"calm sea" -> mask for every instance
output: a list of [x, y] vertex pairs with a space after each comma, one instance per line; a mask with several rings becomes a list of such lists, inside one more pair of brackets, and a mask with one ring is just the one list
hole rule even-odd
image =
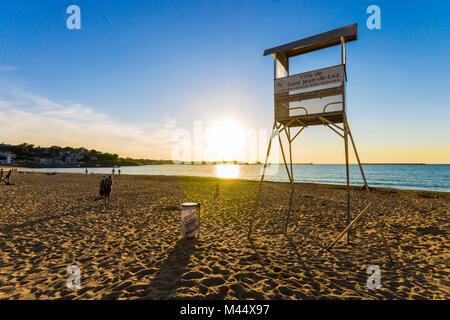
[[[425, 190], [450, 192], [450, 164], [432, 164], [428, 165], [364, 165], [364, 171], [370, 186], [417, 190]], [[237, 178], [251, 180], [259, 180], [262, 166], [256, 165], [173, 165], [156, 165], [121, 167], [121, 174], [144, 175], [175, 175], [228, 178]], [[346, 184], [345, 165], [337, 164], [321, 165], [294, 165], [294, 181], [299, 182], [306, 182], [336, 184]], [[289, 181], [284, 165], [273, 165], [268, 167], [265, 181]], [[40, 168], [38, 169], [27, 169], [27, 171], [44, 172], [59, 172], [84, 173], [85, 168], [54, 168], [48, 169]], [[350, 180], [352, 185], [363, 185], [358, 165], [350, 165]], [[111, 168], [88, 168], [89, 172], [101, 174], [111, 174]]]

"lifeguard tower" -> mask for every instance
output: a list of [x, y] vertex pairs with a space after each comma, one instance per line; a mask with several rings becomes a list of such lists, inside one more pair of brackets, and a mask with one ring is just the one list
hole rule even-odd
[[[259, 186], [257, 198], [255, 205], [260, 201], [261, 187], [265, 174], [273, 139], [278, 137], [285, 168], [291, 185], [290, 202], [285, 224], [283, 227], [280, 221], [272, 212], [272, 216], [293, 246], [296, 246], [287, 232], [290, 214], [293, 206], [294, 186], [294, 176], [292, 160], [292, 143], [305, 128], [319, 125], [327, 127], [344, 139], [345, 152], [347, 195], [347, 221], [346, 228], [325, 249], [329, 249], [346, 234], [348, 243], [350, 239], [350, 231], [353, 226], [371, 206], [372, 200], [352, 219], [350, 211], [349, 143], [349, 136], [356, 157], [365, 187], [370, 199], [370, 192], [346, 116], [346, 83], [347, 79], [346, 64], [346, 43], [357, 40], [357, 23], [272, 48], [264, 51], [264, 55], [274, 55], [274, 122]], [[341, 45], [341, 64], [325, 68], [292, 75], [289, 74], [289, 63], [291, 58], [337, 45]], [[250, 239], [255, 218], [255, 210], [252, 211], [248, 236]], [[285, 151], [281, 138], [281, 134], [285, 134], [288, 145], [289, 159]]]

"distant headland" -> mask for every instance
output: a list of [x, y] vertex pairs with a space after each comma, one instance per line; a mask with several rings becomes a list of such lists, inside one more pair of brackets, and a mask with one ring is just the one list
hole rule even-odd
[[129, 157], [125, 158], [120, 157], [116, 154], [87, 149], [83, 147], [78, 148], [53, 146], [49, 147], [45, 147], [35, 146], [31, 144], [25, 143], [14, 145], [2, 143], [0, 146], [0, 165], [27, 167], [101, 167], [124, 166], [134, 166], [154, 164], [169, 164], [173, 162], [169, 160], [133, 159]]

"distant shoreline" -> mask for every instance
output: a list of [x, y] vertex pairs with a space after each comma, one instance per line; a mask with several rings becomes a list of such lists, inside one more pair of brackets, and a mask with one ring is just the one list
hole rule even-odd
[[[196, 163], [168, 163], [164, 161], [147, 164], [133, 164], [111, 165], [27, 165], [21, 164], [17, 166], [13, 164], [3, 165], [0, 164], [0, 168], [17, 168], [38, 169], [49, 169], [56, 168], [61, 169], [68, 168], [66, 169], [77, 168], [95, 168], [132, 167], [153, 165], [157, 166], [162, 165], [183, 165], [181, 166], [190, 165], [196, 166], [209, 165], [246, 165], [250, 166], [265, 165], [262, 163], [232, 163], [228, 162]], [[450, 164], [446, 163], [438, 163], [434, 164], [426, 163], [360, 163], [365, 166], [378, 165], [402, 165], [406, 166], [411, 165], [450, 165]], [[345, 165], [345, 163], [291, 163], [294, 165]], [[282, 161], [281, 163], [268, 163], [268, 165], [285, 165]], [[350, 165], [357, 165], [357, 163], [350, 163]]]
[[[66, 169], [81, 168], [111, 168], [115, 167], [120, 168], [120, 167], [139, 166], [145, 166], [146, 164], [128, 164], [118, 166], [110, 165], [98, 165], [93, 166], [85, 165], [24, 165], [22, 164], [18, 166], [10, 165], [0, 165], [0, 168], [13, 168], [20, 169], [18, 168], [35, 169], [51, 169], [56, 168], [61, 169], [68, 168]], [[148, 164], [146, 165], [161, 165], [164, 163], [156, 163], [154, 164]]]

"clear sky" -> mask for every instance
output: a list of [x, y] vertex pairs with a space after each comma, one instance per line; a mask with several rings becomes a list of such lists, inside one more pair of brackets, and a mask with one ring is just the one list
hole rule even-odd
[[[185, 128], [194, 138], [195, 126], [202, 132], [201, 145], [206, 144], [208, 133], [234, 128], [234, 132], [258, 132], [270, 129], [273, 121], [273, 57], [263, 57], [264, 49], [353, 23], [358, 23], [358, 40], [347, 45], [348, 73], [348, 119], [363, 162], [407, 162], [450, 163], [450, 1], [136, 1], [63, 1], [0, 1], [0, 142], [15, 143], [27, 142], [37, 145], [83, 146], [126, 156], [171, 159]], [[326, 127], [307, 128], [294, 146], [294, 162], [343, 163], [343, 142]], [[298, 57], [293, 66], [295, 72], [306, 71], [339, 63], [339, 47]], [[219, 150], [223, 145], [232, 149], [244, 140], [242, 134], [235, 137], [237, 143], [224, 143], [221, 135], [212, 144], [215, 149], [191, 154], [195, 160], [240, 157]], [[367, 7], [376, 3], [381, 9], [381, 30], [370, 30], [366, 27]], [[66, 28], [67, 6], [77, 4], [81, 10], [81, 30], [70, 30]], [[248, 154], [256, 150], [254, 144], [248, 142], [242, 146]]]

